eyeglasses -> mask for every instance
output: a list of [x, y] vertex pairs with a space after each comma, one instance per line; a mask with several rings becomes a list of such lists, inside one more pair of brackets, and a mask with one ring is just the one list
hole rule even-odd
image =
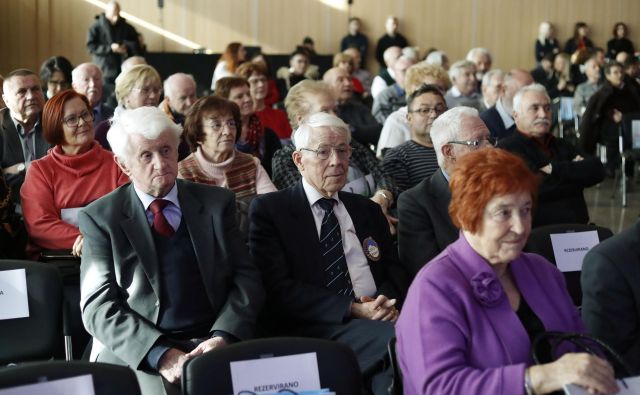
[[317, 149], [303, 148], [298, 149], [301, 151], [305, 151], [314, 152], [319, 160], [326, 160], [330, 158], [332, 152], [334, 152], [339, 159], [348, 159], [351, 155], [351, 146], [342, 146], [334, 147], [326, 146], [322, 146]]
[[490, 146], [497, 146], [497, 139], [493, 137], [488, 137], [481, 139], [475, 140], [453, 141], [447, 142], [450, 144], [456, 144], [465, 145], [472, 149], [476, 149], [478, 148]]
[[162, 89], [157, 87], [135, 87], [137, 88], [132, 88], [145, 96], [149, 96], [152, 92], [154, 95], [159, 95], [162, 93]]
[[87, 111], [83, 111], [80, 115], [72, 115], [64, 119], [63, 121], [68, 127], [73, 128], [78, 126], [79, 124], [80, 119], [81, 119], [86, 123], [92, 122], [94, 120], [94, 116], [93, 113]]
[[225, 121], [221, 121], [216, 119], [205, 119], [203, 124], [211, 128], [216, 132], [222, 130], [223, 126], [225, 126], [226, 125], [228, 129], [236, 129], [236, 123], [234, 119], [229, 119]]
[[418, 113], [422, 115], [428, 115], [432, 112], [433, 112], [438, 115], [444, 113], [447, 109], [448, 108], [444, 105], [439, 105], [435, 107], [426, 107], [413, 110], [410, 110], [409, 113]]

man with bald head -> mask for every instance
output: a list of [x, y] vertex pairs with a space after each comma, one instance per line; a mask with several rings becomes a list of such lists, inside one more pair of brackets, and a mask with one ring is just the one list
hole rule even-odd
[[439, 169], [431, 176], [399, 195], [398, 204], [399, 223], [398, 228], [398, 241], [400, 261], [412, 279], [422, 267], [458, 238], [460, 232], [453, 224], [449, 215], [448, 208], [451, 198], [449, 179], [455, 169], [457, 159], [477, 149], [493, 146], [494, 140], [490, 138], [489, 131], [480, 118], [476, 109], [462, 106], [448, 110], [441, 115], [431, 124], [430, 136], [437, 158]]
[[533, 78], [529, 72], [523, 69], [511, 69], [505, 76], [500, 90], [498, 99], [494, 106], [481, 113], [481, 117], [489, 129], [492, 137], [499, 139], [507, 137], [515, 132], [516, 128], [515, 122], [513, 118], [513, 99], [515, 95], [521, 88], [534, 82]]
[[499, 141], [498, 146], [522, 157], [530, 169], [539, 176], [541, 180], [538, 192], [537, 207], [533, 214], [533, 227], [555, 224], [578, 223], [586, 224], [590, 219], [582, 190], [603, 181], [605, 174], [604, 168], [598, 157], [588, 157], [567, 141], [554, 137], [551, 131], [551, 105], [549, 96], [543, 85], [532, 84], [519, 89], [513, 100], [513, 114], [517, 132]]
[[381, 67], [384, 67], [386, 63], [386, 59], [384, 59], [384, 52], [390, 47], [395, 46], [403, 48], [409, 45], [407, 40], [398, 30], [399, 23], [398, 18], [390, 14], [385, 21], [385, 34], [378, 41], [376, 47], [376, 57]]
[[393, 68], [396, 61], [402, 54], [402, 48], [397, 46], [388, 47], [384, 52], [384, 57], [385, 67], [381, 67], [378, 75], [373, 80], [371, 88], [371, 94], [373, 98], [377, 97], [385, 88], [395, 83], [395, 73]]
[[371, 114], [368, 108], [358, 101], [353, 99], [353, 85], [351, 77], [348, 72], [343, 69], [335, 66], [324, 74], [323, 81], [331, 87], [337, 100], [336, 113], [342, 120], [348, 124], [351, 130], [353, 138], [366, 145], [376, 144], [378, 140], [382, 126]]
[[175, 73], [168, 77], [164, 82], [163, 88], [165, 97], [160, 106], [163, 111], [177, 124], [183, 126], [188, 111], [197, 99], [196, 90], [196, 82], [193, 76], [185, 73]]
[[382, 91], [378, 96], [374, 97], [374, 102], [372, 108], [372, 113], [377, 121], [383, 124], [389, 115], [395, 111], [406, 105], [405, 78], [406, 73], [409, 68], [417, 62], [413, 59], [403, 55], [395, 62], [393, 68], [395, 76], [395, 83]]
[[77, 92], [86, 96], [93, 109], [95, 127], [103, 121], [112, 117], [114, 109], [102, 102], [103, 94], [103, 84], [102, 73], [99, 67], [93, 63], [82, 63], [72, 71], [72, 88]]

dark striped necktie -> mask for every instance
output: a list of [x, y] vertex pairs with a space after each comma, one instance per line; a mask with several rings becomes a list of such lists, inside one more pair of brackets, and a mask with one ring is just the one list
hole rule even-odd
[[345, 257], [340, 227], [336, 216], [333, 211], [334, 204], [338, 202], [333, 199], [323, 198], [316, 201], [325, 212], [322, 221], [320, 233], [320, 249], [325, 265], [324, 271], [325, 275], [325, 283], [327, 288], [333, 290], [339, 295], [345, 295], [349, 296], [353, 294], [353, 289]]

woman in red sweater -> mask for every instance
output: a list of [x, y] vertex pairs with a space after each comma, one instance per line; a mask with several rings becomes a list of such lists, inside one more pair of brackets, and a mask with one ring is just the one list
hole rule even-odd
[[30, 239], [29, 251], [35, 253], [40, 249], [61, 250], [71, 250], [72, 255], [79, 256], [82, 248], [82, 236], [78, 230], [77, 215], [80, 209], [119, 186], [128, 182], [128, 177], [122, 172], [113, 159], [113, 155], [94, 140], [93, 117], [92, 109], [86, 97], [71, 90], [65, 90], [53, 96], [44, 106], [42, 117], [43, 134], [46, 140], [54, 146], [45, 157], [31, 163], [21, 190], [22, 207], [25, 223]]

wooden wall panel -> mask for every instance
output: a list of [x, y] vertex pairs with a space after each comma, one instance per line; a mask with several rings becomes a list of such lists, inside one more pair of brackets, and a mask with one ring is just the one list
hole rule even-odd
[[[582, 19], [591, 26], [593, 40], [600, 46], [605, 46], [613, 24], [620, 19], [631, 26], [631, 37], [640, 48], [640, 0], [603, 1], [599, 0], [422, 0], [355, 0], [350, 13], [363, 19], [363, 30], [369, 36], [372, 56], [377, 38], [383, 34], [386, 15], [395, 14], [400, 20], [401, 30], [413, 44], [423, 51], [431, 47], [445, 50], [452, 61], [463, 58], [470, 47], [483, 46], [493, 50], [496, 67], [506, 69], [518, 66], [529, 68], [534, 64], [533, 46], [539, 23], [547, 19], [556, 25], [559, 39], [563, 43], [571, 35], [574, 22]], [[346, 33], [348, 13], [346, 0], [165, 0], [163, 9], [157, 9], [157, 0], [120, 0], [123, 10], [152, 24], [220, 53], [230, 41], [240, 41], [248, 45], [261, 45], [266, 53], [289, 53], [307, 34], [315, 39], [318, 53], [333, 53], [338, 50], [340, 38]], [[75, 64], [91, 59], [85, 48], [86, 32], [96, 14], [102, 12], [94, 0], [0, 0], [0, 74], [18, 67], [38, 68], [43, 60], [55, 54], [64, 54]], [[145, 38], [149, 50], [186, 52], [190, 49], [145, 28], [135, 25]]]

